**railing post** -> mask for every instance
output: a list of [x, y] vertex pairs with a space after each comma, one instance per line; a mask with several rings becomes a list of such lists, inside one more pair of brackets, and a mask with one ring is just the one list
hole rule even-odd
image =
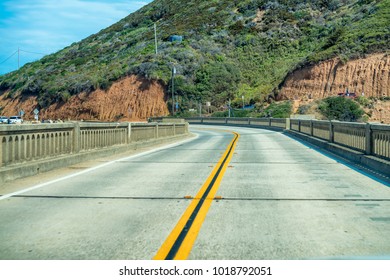
[[298, 119], [298, 132], [301, 132], [301, 121], [302, 120]]
[[176, 126], [174, 122], [173, 124], [173, 136], [177, 135], [176, 134]]
[[74, 122], [73, 135], [73, 153], [77, 153], [80, 152], [80, 139], [81, 135], [80, 130], [80, 125], [77, 121], [75, 124]]
[[270, 117], [268, 120], [269, 123], [268, 124], [269, 127], [273, 126], [272, 125], [272, 121]]
[[368, 123], [367, 122], [365, 129], [365, 154], [370, 155], [372, 154], [373, 146], [372, 132], [371, 125]]
[[330, 122], [329, 120], [329, 141], [330, 143], [334, 143], [334, 125], [331, 120]]
[[3, 165], [3, 137], [0, 136], [0, 167], [4, 166]]
[[310, 135], [313, 136], [314, 132], [314, 125], [313, 120], [310, 120]]
[[159, 125], [157, 122], [155, 128], [155, 134], [157, 140], [159, 137]]
[[127, 139], [127, 143], [130, 144], [131, 142], [131, 134], [132, 126], [130, 122], [129, 121], [127, 129], [128, 131]]
[[290, 118], [286, 118], [286, 119], [285, 127], [286, 125], [285, 129], [287, 130], [290, 130], [291, 128], [291, 119]]

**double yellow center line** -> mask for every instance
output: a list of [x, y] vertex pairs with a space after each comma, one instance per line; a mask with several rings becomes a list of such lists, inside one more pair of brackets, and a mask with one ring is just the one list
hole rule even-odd
[[233, 139], [230, 143], [210, 175], [198, 193], [184, 213], [173, 230], [162, 245], [153, 259], [156, 260], [183, 260], [187, 258], [192, 248], [209, 209], [214, 198], [227, 167], [232, 157], [239, 137], [239, 133], [231, 132], [235, 135]]

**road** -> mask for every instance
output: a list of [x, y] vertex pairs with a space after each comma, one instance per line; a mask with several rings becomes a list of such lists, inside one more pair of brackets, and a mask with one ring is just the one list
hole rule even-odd
[[8, 183], [0, 187], [0, 259], [87, 259], [91, 260], [128, 259], [146, 260], [155, 259], [235, 259], [239, 260], [280, 259], [390, 259], [390, 188], [388, 184], [372, 178], [318, 151], [279, 132], [248, 128], [191, 126], [197, 137], [176, 145], [118, 159], [91, 164], [85, 163], [52, 173]]

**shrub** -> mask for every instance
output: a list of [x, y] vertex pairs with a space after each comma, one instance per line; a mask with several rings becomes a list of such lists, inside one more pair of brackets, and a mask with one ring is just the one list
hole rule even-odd
[[290, 101], [286, 101], [282, 102], [278, 102], [272, 103], [262, 112], [262, 117], [284, 118], [289, 118], [292, 112], [292, 105]]
[[297, 113], [303, 115], [308, 114], [309, 111], [311, 107], [310, 105], [300, 105], [297, 111]]
[[356, 100], [361, 106], [365, 107], [369, 107], [371, 106], [373, 102], [369, 99], [363, 96], [360, 96], [356, 98]]
[[319, 109], [324, 116], [330, 120], [348, 121], [353, 122], [358, 120], [364, 115], [364, 111], [363, 111], [358, 103], [348, 98], [342, 97], [336, 96], [338, 97], [329, 97], [323, 100], [322, 101], [319, 106]]

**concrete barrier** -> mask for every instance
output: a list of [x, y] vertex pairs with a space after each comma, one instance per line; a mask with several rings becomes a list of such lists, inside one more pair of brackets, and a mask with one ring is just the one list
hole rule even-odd
[[188, 123], [166, 123], [162, 124], [156, 123], [92, 123], [74, 122], [76, 123], [24, 125], [0, 125], [0, 182], [33, 175], [42, 172], [77, 163], [82, 161], [123, 152], [140, 147], [162, 143], [174, 139], [178, 139], [188, 135]]

